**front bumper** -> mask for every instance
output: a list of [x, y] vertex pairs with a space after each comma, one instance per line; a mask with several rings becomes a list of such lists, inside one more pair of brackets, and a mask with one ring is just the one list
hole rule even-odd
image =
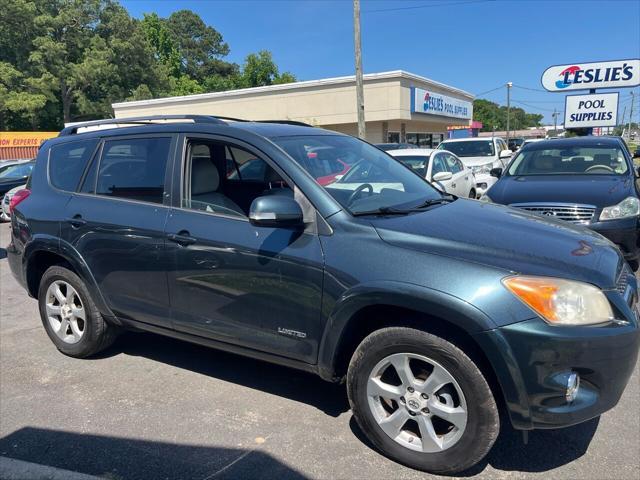
[[640, 237], [639, 222], [637, 218], [628, 218], [630, 219], [613, 220], [601, 222], [592, 222], [589, 227], [607, 238], [618, 246], [627, 261], [637, 261], [640, 257]]
[[[627, 293], [629, 300], [627, 304], [617, 292], [608, 292], [618, 318], [625, 320], [603, 326], [579, 327], [561, 327], [549, 325], [541, 319], [533, 319], [477, 334], [476, 338], [493, 367], [503, 392], [512, 423], [516, 429], [558, 428], [580, 423], [600, 415], [615, 406], [618, 402], [636, 365], [640, 343], [640, 332], [638, 327], [637, 286], [635, 280], [629, 280], [632, 284]], [[568, 376], [572, 372], [580, 375], [580, 386], [576, 399], [570, 402], [566, 398]]]

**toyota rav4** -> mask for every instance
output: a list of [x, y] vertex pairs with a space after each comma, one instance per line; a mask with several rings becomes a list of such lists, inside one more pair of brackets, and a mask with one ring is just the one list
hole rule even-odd
[[[11, 241], [7, 249], [12, 272], [38, 304], [46, 334], [63, 354], [86, 358], [109, 346], [123, 328], [145, 330], [316, 373], [328, 381], [345, 381], [352, 411], [363, 432], [382, 453], [399, 462], [428, 472], [451, 473], [469, 468], [487, 455], [500, 431], [500, 408], [517, 430], [570, 426], [599, 415], [617, 404], [636, 363], [639, 343], [636, 280], [617, 247], [589, 229], [503, 206], [445, 195], [381, 150], [356, 138], [289, 122], [247, 122], [204, 116], [162, 116], [102, 121], [68, 127], [40, 150], [28, 186], [12, 198]], [[339, 162], [350, 165], [348, 173], [325, 181]]]

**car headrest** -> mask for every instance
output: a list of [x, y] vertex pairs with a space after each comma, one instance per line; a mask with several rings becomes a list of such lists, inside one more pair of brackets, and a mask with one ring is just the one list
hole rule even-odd
[[550, 155], [541, 155], [535, 159], [533, 163], [533, 167], [534, 171], [552, 171], [555, 167], [560, 159], [561, 158]]
[[191, 194], [194, 195], [217, 191], [220, 184], [220, 177], [216, 167], [208, 157], [196, 157], [192, 159], [191, 186]]
[[284, 181], [278, 172], [270, 166], [267, 166], [267, 168], [265, 174], [265, 183], [277, 183], [284, 182]]

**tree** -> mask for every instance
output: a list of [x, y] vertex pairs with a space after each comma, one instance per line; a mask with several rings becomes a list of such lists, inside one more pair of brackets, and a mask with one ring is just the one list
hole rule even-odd
[[244, 88], [294, 82], [295, 78], [291, 73], [287, 72], [279, 74], [278, 68], [273, 59], [271, 52], [263, 50], [256, 53], [249, 54], [246, 58], [242, 69], [241, 82]]
[[4, 129], [6, 114], [13, 114], [27, 119], [31, 127], [35, 129], [39, 110], [43, 108], [47, 100], [46, 96], [41, 94], [31, 92], [28, 85], [23, 84], [24, 79], [24, 75], [7, 62], [0, 62], [0, 129]]
[[292, 74], [279, 72], [270, 52], [264, 51], [247, 56], [242, 67], [224, 60], [230, 49], [218, 31], [208, 25], [194, 12], [181, 10], [166, 18], [147, 13], [142, 20], [136, 20], [115, 0], [5, 0], [0, 18], [0, 129], [33, 128], [59, 129], [63, 122], [112, 116], [111, 103], [127, 100], [140, 100], [163, 96], [181, 95], [290, 82], [296, 80]]
[[182, 66], [182, 59], [179, 49], [171, 31], [164, 20], [159, 17], [155, 12], [151, 14], [145, 14], [141, 24], [143, 30], [147, 38], [154, 50], [155, 56], [159, 61], [166, 65], [171, 76], [178, 78], [181, 74]]
[[[494, 131], [492, 130], [502, 131], [506, 130], [507, 107], [499, 105], [485, 99], [476, 99], [474, 102], [474, 119], [483, 123], [482, 131]], [[527, 113], [522, 108], [516, 107], [512, 107], [510, 113], [510, 129], [515, 130], [524, 129], [530, 127], [540, 126], [544, 115]]]
[[207, 77], [217, 73], [224, 74], [228, 67], [227, 62], [222, 62], [221, 58], [227, 55], [230, 51], [227, 43], [223, 41], [222, 35], [212, 27], [205, 24], [199, 15], [189, 10], [181, 10], [173, 13], [164, 21], [180, 54], [181, 60], [181, 72], [192, 78], [201, 81]]

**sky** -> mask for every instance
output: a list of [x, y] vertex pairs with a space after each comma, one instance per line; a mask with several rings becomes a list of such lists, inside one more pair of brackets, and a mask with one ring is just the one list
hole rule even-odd
[[[365, 73], [404, 70], [453, 86], [500, 104], [506, 104], [506, 82], [513, 82], [512, 104], [532, 113], [543, 113], [545, 123], [552, 123], [553, 108], [563, 112], [565, 94], [544, 92], [540, 83], [541, 74], [548, 66], [582, 62], [640, 58], [640, 0], [361, 0], [361, 18], [363, 69]], [[241, 64], [247, 54], [265, 49], [271, 51], [281, 71], [290, 71], [301, 81], [354, 74], [353, 13], [352, 0], [121, 0], [132, 16], [142, 17], [143, 13], [156, 12], [163, 18], [180, 9], [191, 9], [222, 34], [232, 50], [226, 60]], [[625, 106], [627, 122], [631, 103], [631, 89], [620, 89], [619, 114], [621, 118]], [[635, 88], [634, 122], [640, 120], [640, 88]]]

